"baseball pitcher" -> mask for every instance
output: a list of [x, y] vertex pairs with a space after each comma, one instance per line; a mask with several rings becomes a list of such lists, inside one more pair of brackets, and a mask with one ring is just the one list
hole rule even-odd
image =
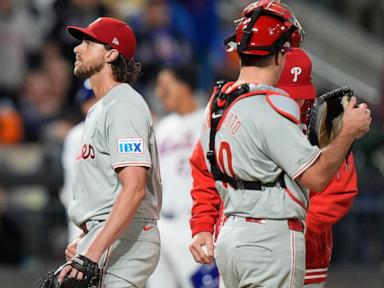
[[45, 281], [42, 287], [62, 287], [92, 287], [96, 286], [109, 288], [126, 287], [144, 287], [146, 280], [155, 269], [159, 259], [160, 247], [159, 232], [156, 225], [161, 204], [161, 190], [158, 158], [151, 113], [144, 99], [130, 86], [139, 75], [141, 66], [133, 60], [136, 43], [134, 34], [127, 24], [113, 18], [103, 17], [96, 20], [85, 28], [70, 26], [66, 30], [81, 42], [74, 50], [76, 57], [74, 72], [76, 76], [90, 79], [91, 86], [98, 101], [87, 113], [81, 144], [81, 151], [76, 164], [72, 200], [69, 207], [69, 215], [76, 225], [82, 229], [82, 234], [68, 246], [65, 252], [68, 261], [52, 274], [58, 276], [57, 281]]

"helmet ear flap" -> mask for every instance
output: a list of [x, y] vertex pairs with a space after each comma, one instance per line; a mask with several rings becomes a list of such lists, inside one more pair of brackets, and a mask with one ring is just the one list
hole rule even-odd
[[299, 31], [300, 30], [297, 30], [293, 32], [290, 37], [290, 46], [293, 47], [300, 47], [302, 41], [302, 37]]
[[289, 37], [289, 44], [291, 48], [296, 47], [300, 47], [302, 42], [302, 36], [301, 31], [297, 28], [295, 29], [293, 23], [285, 20], [284, 25], [287, 29], [294, 29], [291, 33]]

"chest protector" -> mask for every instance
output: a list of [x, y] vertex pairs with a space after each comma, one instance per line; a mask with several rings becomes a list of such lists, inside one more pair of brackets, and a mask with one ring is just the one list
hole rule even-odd
[[[285, 188], [284, 178], [284, 174], [283, 172], [278, 176], [274, 182], [268, 183], [263, 183], [259, 180], [249, 181], [242, 180], [237, 177], [233, 177], [223, 173], [218, 167], [215, 152], [215, 139], [219, 124], [228, 107], [236, 101], [249, 97], [257, 95], [267, 95], [267, 97], [277, 93], [269, 90], [253, 89], [256, 84], [249, 84], [245, 83], [238, 86], [234, 85], [234, 82], [218, 81], [215, 86], [213, 94], [210, 101], [211, 108], [209, 117], [210, 125], [209, 149], [206, 156], [211, 166], [211, 172], [215, 180], [225, 182], [231, 185], [234, 189], [263, 190], [263, 187], [274, 187], [278, 185], [281, 187]], [[287, 116], [276, 109], [270, 104], [273, 108], [282, 115]]]

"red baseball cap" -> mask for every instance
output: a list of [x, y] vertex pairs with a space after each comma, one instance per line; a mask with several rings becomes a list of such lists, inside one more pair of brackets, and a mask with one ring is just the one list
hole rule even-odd
[[316, 98], [316, 89], [312, 82], [312, 76], [311, 78], [312, 68], [312, 62], [309, 56], [303, 49], [299, 48], [291, 48], [287, 53], [284, 67], [277, 85], [275, 86], [287, 92], [292, 98], [296, 100], [305, 99], [312, 99]]
[[129, 59], [133, 58], [136, 48], [136, 38], [131, 28], [125, 23], [121, 21], [114, 18], [106, 17], [100, 17], [85, 28], [78, 27], [74, 26], [68, 26], [67, 29], [68, 33], [78, 40], [82, 40], [85, 34], [90, 37], [90, 38], [109, 45], [120, 52], [124, 56]]

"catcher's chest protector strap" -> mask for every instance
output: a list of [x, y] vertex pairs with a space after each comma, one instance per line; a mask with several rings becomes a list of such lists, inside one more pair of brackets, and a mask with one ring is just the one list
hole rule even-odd
[[236, 177], [232, 177], [221, 172], [217, 165], [215, 153], [215, 138], [220, 121], [225, 113], [227, 108], [237, 99], [239, 100], [247, 97], [266, 94], [269, 95], [272, 91], [264, 90], [259, 90], [251, 91], [250, 86], [246, 84], [235, 86], [233, 82], [217, 81], [214, 92], [211, 98], [211, 106], [210, 121], [211, 125], [209, 143], [209, 150], [206, 156], [210, 163], [212, 175], [216, 181], [222, 181], [230, 184], [234, 189], [263, 190], [263, 186], [272, 187], [276, 186], [278, 182], [281, 187], [285, 187], [283, 173], [281, 173], [276, 182], [270, 183], [263, 183], [260, 181], [244, 181]]
[[267, 101], [272, 108], [280, 114], [297, 124], [299, 124], [301, 115], [300, 110], [298, 103], [294, 100], [287, 96], [281, 95], [272, 94], [266, 96]]

